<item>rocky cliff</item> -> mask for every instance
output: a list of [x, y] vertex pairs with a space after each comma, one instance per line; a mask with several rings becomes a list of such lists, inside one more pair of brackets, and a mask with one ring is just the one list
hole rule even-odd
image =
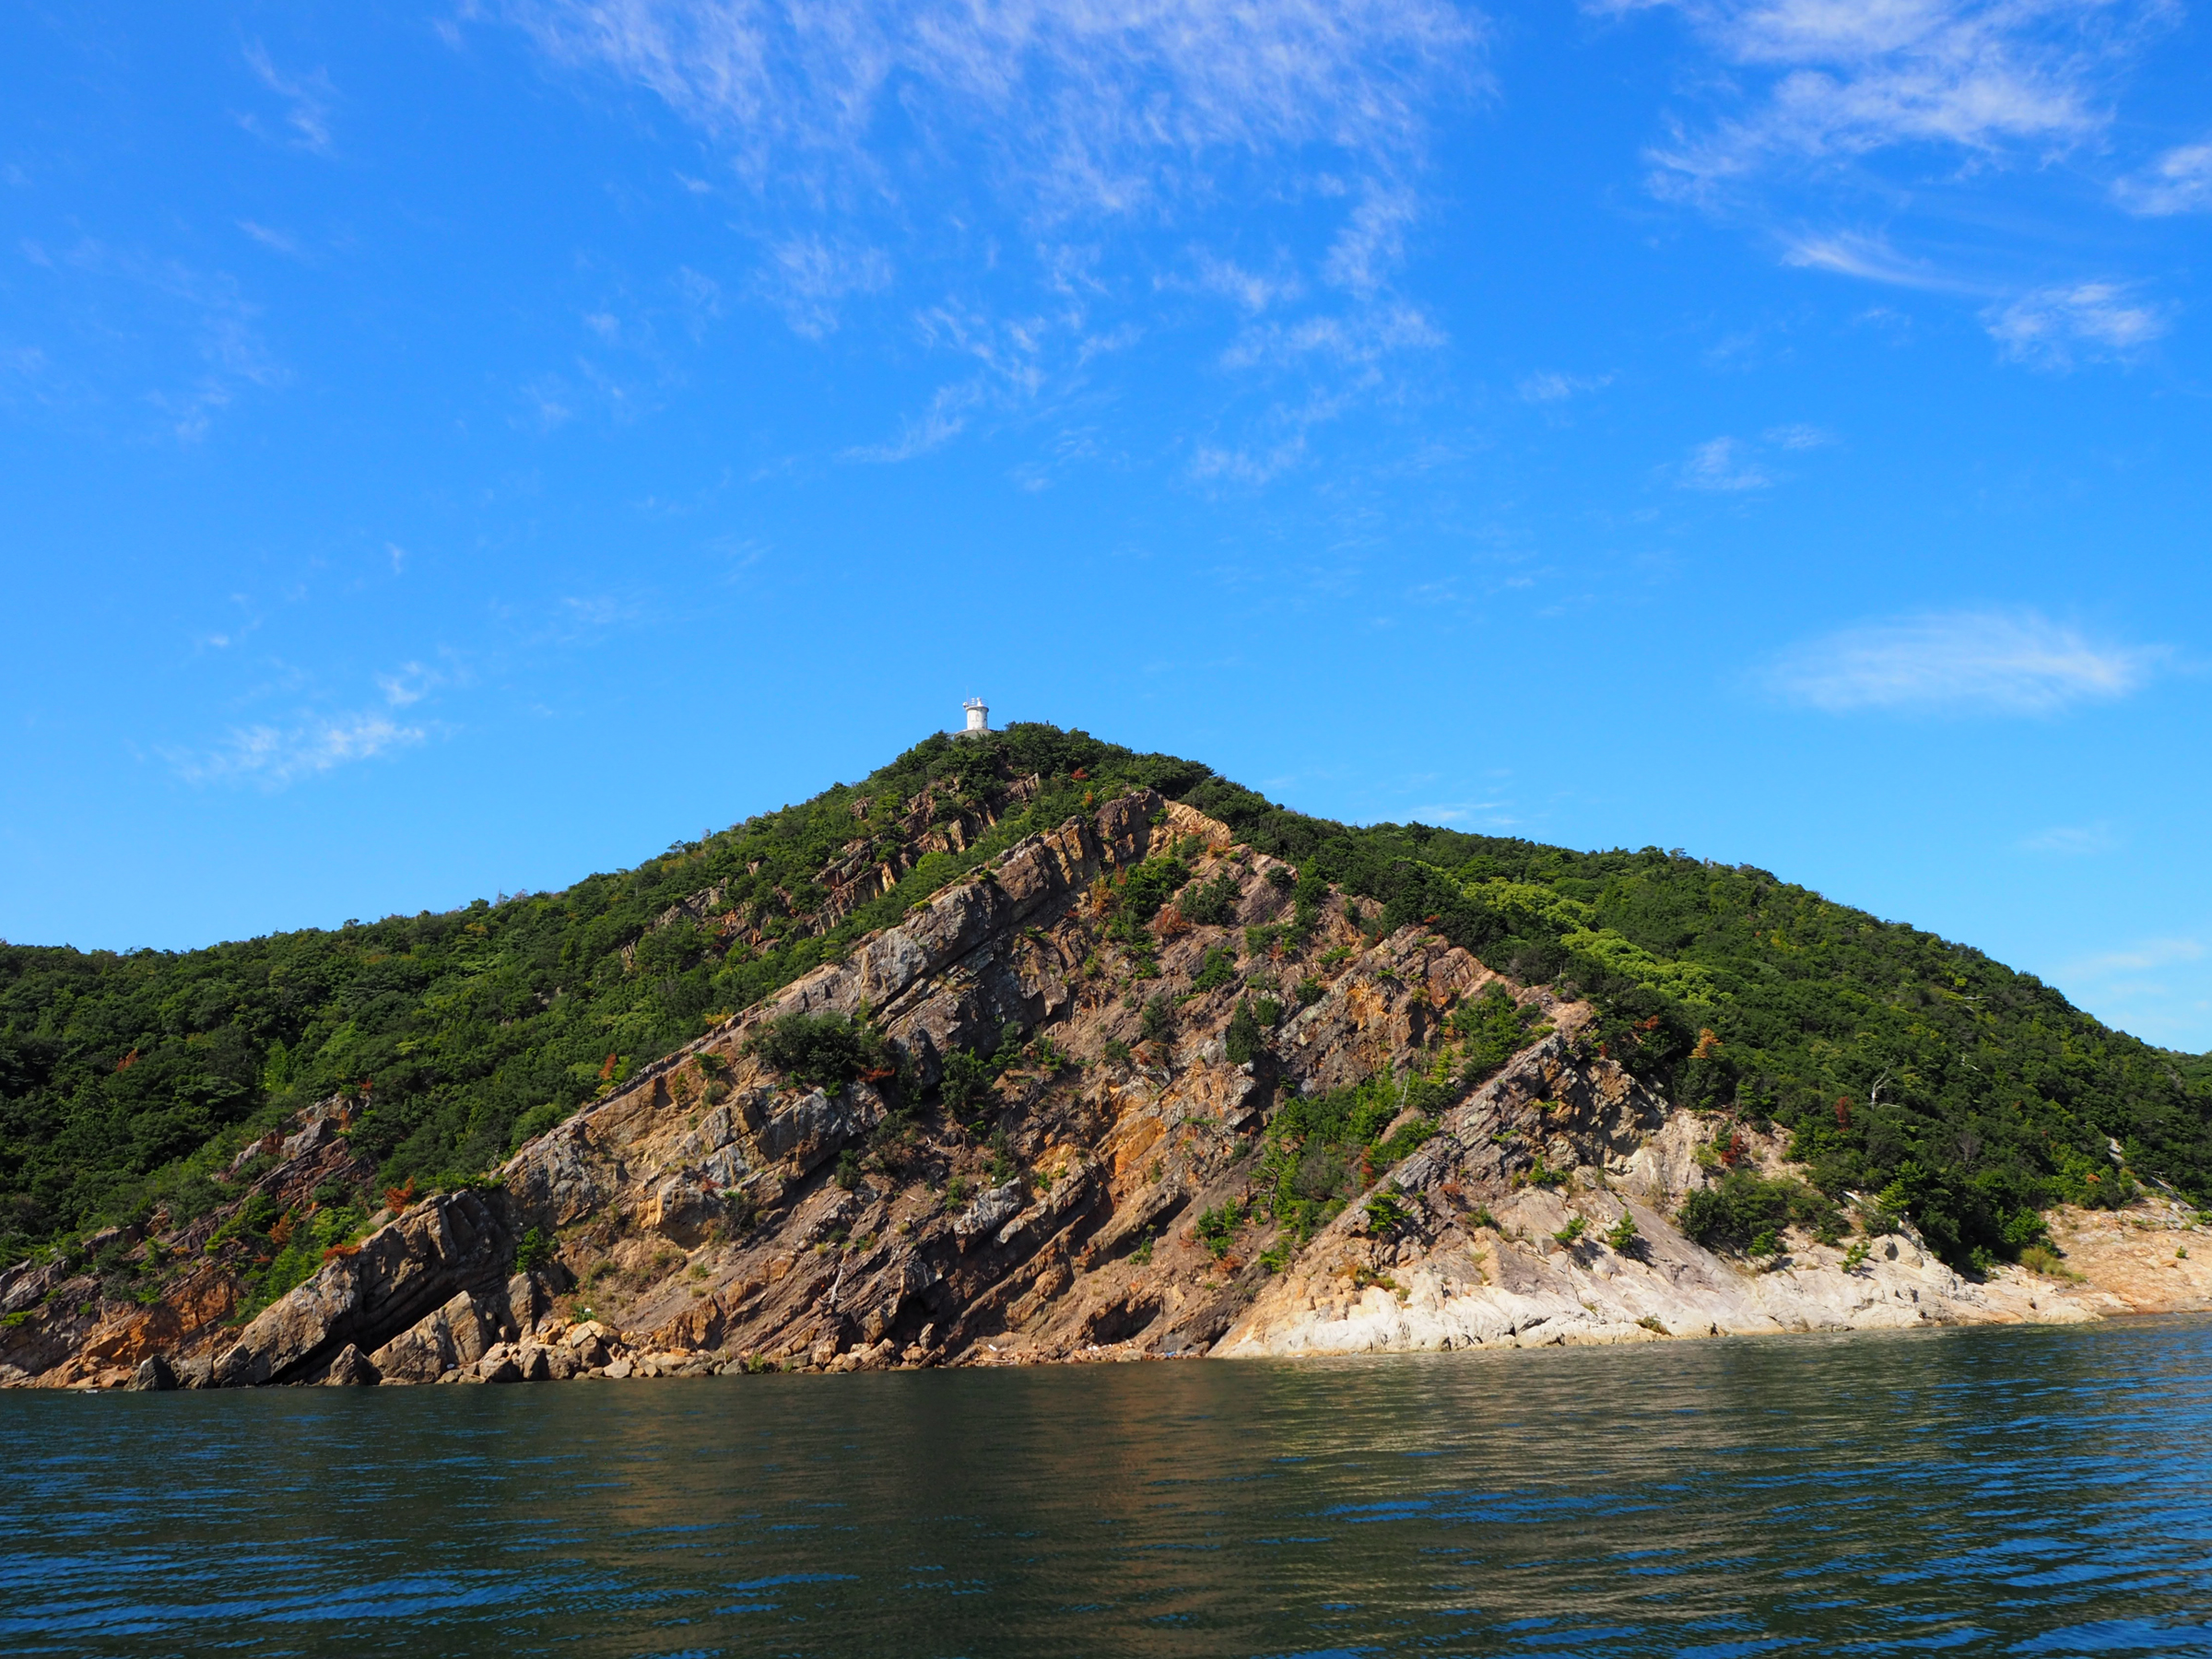
[[[241, 1167], [243, 1192], [194, 1224], [100, 1238], [94, 1251], [179, 1263], [145, 1300], [65, 1260], [0, 1274], [0, 1382], [142, 1387], [533, 1380], [773, 1367], [827, 1369], [1152, 1357], [1292, 1355], [1982, 1321], [2073, 1320], [2135, 1309], [2212, 1305], [2212, 1263], [2187, 1257], [2188, 1213], [2170, 1205], [2068, 1221], [2097, 1270], [1960, 1277], [1895, 1222], [1863, 1239], [1784, 1230], [1757, 1262], [1697, 1245], [1675, 1225], [1680, 1204], [1727, 1162], [1781, 1170], [1781, 1148], [1753, 1125], [1672, 1108], [1602, 1052], [1585, 1006], [1504, 979], [1418, 925], [1378, 935], [1371, 919], [1191, 809], [1139, 790], [1030, 838], [769, 999], [649, 1067], [522, 1148], [493, 1181], [428, 1197], [395, 1192], [359, 1242], [333, 1245], [306, 1281], [244, 1320], [240, 1260], [225, 1254], [225, 1218], [253, 1203], [306, 1227], [333, 1182], [366, 1183], [335, 1101]], [[1365, 1117], [1336, 1139], [1285, 1134], [1286, 1110], [1356, 1098]], [[833, 907], [885, 888], [896, 873], [873, 849], [820, 884]], [[1481, 1007], [1526, 1039], [1484, 1059], [1465, 1011]], [[943, 837], [922, 802], [907, 830]]]

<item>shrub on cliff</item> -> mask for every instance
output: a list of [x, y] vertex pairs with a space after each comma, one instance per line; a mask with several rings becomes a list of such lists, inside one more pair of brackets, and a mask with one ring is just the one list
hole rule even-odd
[[1218, 1261], [1227, 1255], [1246, 1217], [1241, 1202], [1231, 1201], [1203, 1212], [1195, 1224], [1195, 1236]]
[[965, 1123], [978, 1116], [990, 1099], [992, 1088], [997, 1075], [984, 1056], [964, 1051], [956, 1051], [945, 1059], [939, 1094], [947, 1113], [957, 1122]]
[[1463, 1044], [1462, 1081], [1470, 1085], [1479, 1083], [1500, 1071], [1514, 1053], [1549, 1030], [1539, 1006], [1518, 1005], [1503, 985], [1493, 980], [1479, 995], [1464, 1003], [1449, 1017], [1448, 1029]]
[[1225, 869], [1206, 882], [1188, 888], [1178, 899], [1178, 906], [1186, 920], [1196, 925], [1212, 926], [1225, 925], [1233, 920], [1241, 894], [1239, 885], [1232, 875]]
[[1143, 933], [1169, 899], [1174, 896], [1191, 877], [1188, 866], [1172, 856], [1158, 856], [1147, 859], [1127, 872], [1109, 890], [1111, 919], [1107, 931], [1110, 937], [1148, 949], [1152, 941]]
[[526, 1230], [517, 1247], [514, 1263], [517, 1273], [529, 1273], [549, 1265], [556, 1259], [559, 1249], [558, 1241], [546, 1236], [539, 1228], [534, 1226]]
[[1419, 1079], [1377, 1075], [1356, 1084], [1312, 1097], [1292, 1096], [1282, 1101], [1265, 1133], [1258, 1174], [1270, 1212], [1302, 1242], [1399, 1156], [1411, 1151], [1434, 1125], [1415, 1122], [1411, 1133], [1379, 1146], [1388, 1124], [1405, 1110]]
[[1200, 970], [1192, 982], [1192, 992], [1202, 994], [1230, 983], [1236, 976], [1234, 953], [1221, 947], [1206, 950]]
[[1687, 1236], [1704, 1246], [1745, 1248], [1792, 1223], [1831, 1231], [1839, 1222], [1835, 1206], [1818, 1192], [1795, 1180], [1765, 1178], [1747, 1169], [1731, 1170], [1716, 1183], [1690, 1194], [1680, 1207], [1677, 1223]]
[[895, 1076], [899, 1057], [884, 1037], [865, 1024], [834, 1013], [813, 1015], [793, 1012], [772, 1020], [747, 1041], [746, 1052], [798, 1083], [833, 1089], [863, 1077], [877, 1081]]
[[1226, 1030], [1224, 1042], [1226, 1057], [1231, 1065], [1241, 1065], [1255, 1061], [1264, 1051], [1265, 1032], [1249, 996], [1239, 1001]]

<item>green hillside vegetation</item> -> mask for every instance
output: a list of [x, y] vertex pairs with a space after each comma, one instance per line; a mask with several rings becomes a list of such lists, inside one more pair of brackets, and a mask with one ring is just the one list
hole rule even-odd
[[[1060, 823], [1097, 799], [1142, 784], [1178, 794], [1206, 775], [1204, 769], [1041, 726], [1018, 726], [980, 744], [933, 736], [867, 779], [669, 850], [629, 872], [589, 877], [563, 891], [174, 953], [0, 946], [0, 1259], [15, 1260], [27, 1246], [166, 1203], [179, 1215], [199, 1212], [224, 1195], [208, 1177], [288, 1112], [334, 1094], [369, 1095], [350, 1140], [382, 1166], [383, 1182], [449, 1183], [501, 1163], [515, 1147], [729, 1014], [777, 990], [1028, 833]], [[1034, 772], [1045, 780], [1044, 793], [959, 853], [930, 853], [898, 885], [821, 935], [806, 921], [826, 897], [815, 878], [858, 837], [889, 844], [893, 815], [927, 786], [959, 776], [964, 788], [940, 796], [941, 817], [984, 805], [984, 791]], [[720, 886], [711, 922], [735, 911], [770, 935], [759, 950], [727, 947], [715, 928], [688, 915], [656, 925], [674, 905]]]
[[[495, 1167], [516, 1146], [730, 1013], [774, 991], [1014, 841], [1123, 788], [1145, 783], [1206, 811], [1300, 869], [1295, 922], [1245, 939], [1251, 951], [1304, 938], [1324, 905], [1347, 901], [1371, 934], [1420, 924], [1522, 980], [1575, 989], [1598, 1003], [1604, 1049], [1688, 1105], [1784, 1127], [1827, 1197], [1876, 1194], [1883, 1214], [1908, 1213], [1946, 1257], [1962, 1265], [2011, 1256], [2040, 1237], [2040, 1211], [2055, 1201], [2119, 1204], [2138, 1178], [2167, 1182], [2197, 1202], [2212, 1197], [2212, 1066], [2108, 1030], [2045, 986], [1967, 947], [1842, 907], [1759, 871], [1650, 850], [1586, 853], [1414, 825], [1352, 828], [1288, 812], [1191, 762], [1122, 749], [1079, 733], [1024, 724], [978, 742], [932, 737], [869, 778], [562, 891], [170, 954], [0, 946], [0, 1253], [5, 1256], [165, 1204], [185, 1213], [218, 1201], [213, 1171], [287, 1112], [336, 1092], [368, 1097], [350, 1135], [389, 1184], [453, 1182]], [[945, 806], [981, 806], [993, 782], [1034, 774], [1043, 790], [961, 853], [935, 853], [824, 935], [810, 930], [818, 875], [860, 836], [889, 846], [895, 812], [927, 785], [959, 776], [964, 788]], [[766, 935], [757, 948], [730, 942], [715, 922], [732, 911]], [[719, 888], [704, 919], [671, 908]]]
[[2042, 1236], [2040, 1211], [2059, 1201], [2116, 1207], [2147, 1178], [2166, 1182], [2200, 1206], [2212, 1194], [2212, 1066], [2109, 1030], [2032, 976], [2014, 972], [1977, 950], [1837, 904], [1752, 866], [1724, 866], [1653, 848], [1587, 853], [1415, 825], [1350, 829], [1285, 811], [1223, 780], [1206, 779], [1187, 798], [1261, 846], [1343, 889], [1383, 901], [1376, 931], [1422, 922], [1513, 977], [1582, 992], [1599, 1005], [1604, 1050], [1684, 1104], [1783, 1125], [1825, 1194], [1867, 1194], [1873, 1214], [1908, 1214], [1944, 1258], [1962, 1265], [2010, 1258]]

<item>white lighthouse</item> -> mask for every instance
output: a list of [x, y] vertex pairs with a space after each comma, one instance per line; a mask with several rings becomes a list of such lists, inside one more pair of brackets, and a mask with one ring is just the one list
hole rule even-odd
[[965, 734], [971, 735], [989, 733], [988, 709], [984, 700], [980, 698], [971, 697], [964, 701], [963, 706], [966, 714]]

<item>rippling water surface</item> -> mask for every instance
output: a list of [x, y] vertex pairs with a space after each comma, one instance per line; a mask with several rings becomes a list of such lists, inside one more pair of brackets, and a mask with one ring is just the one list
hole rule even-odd
[[1731, 1655], [1778, 1653], [2212, 1653], [2212, 1322], [2159, 1321], [2066, 1330], [1990, 1330], [1284, 1364], [1222, 1363], [534, 1386], [94, 1396], [0, 1394], [0, 1651], [15, 1653], [863, 1654], [906, 1655], [1418, 1653]]

